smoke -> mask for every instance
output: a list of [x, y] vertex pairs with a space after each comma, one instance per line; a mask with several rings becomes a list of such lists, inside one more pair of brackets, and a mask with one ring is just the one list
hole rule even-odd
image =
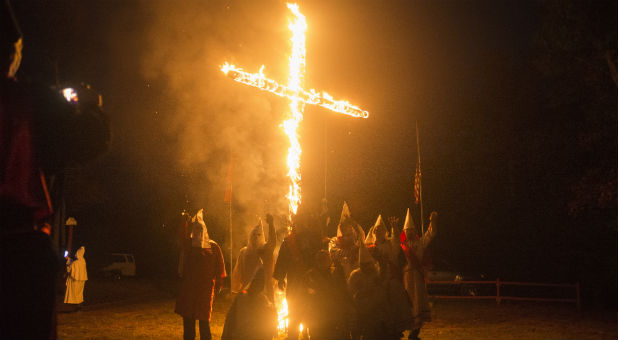
[[233, 82], [218, 69], [226, 60], [253, 72], [257, 71], [260, 65], [265, 64], [267, 74], [285, 80], [287, 64], [287, 40], [285, 6], [277, 1], [267, 4], [261, 2], [231, 3], [211, 1], [196, 2], [146, 1], [143, 6], [151, 20], [147, 25], [146, 38], [148, 42], [141, 67], [144, 78], [163, 82], [166, 100], [171, 101], [173, 110], [164, 117], [165, 134], [175, 141], [177, 152], [172, 161], [180, 173], [187, 174], [190, 179], [189, 194], [197, 205], [205, 208], [207, 215], [217, 214], [222, 221], [227, 220], [228, 208], [224, 201], [228, 168], [231, 161], [234, 209], [234, 228], [244, 227], [243, 233], [267, 212], [284, 216], [287, 212], [287, 181], [285, 160], [288, 143], [279, 125], [288, 113], [285, 101], [261, 91]]

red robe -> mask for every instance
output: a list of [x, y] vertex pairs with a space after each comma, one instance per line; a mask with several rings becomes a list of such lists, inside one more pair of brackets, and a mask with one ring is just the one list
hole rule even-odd
[[184, 253], [183, 274], [176, 302], [175, 312], [183, 317], [198, 320], [210, 320], [215, 290], [221, 287], [221, 282], [225, 274], [223, 256], [220, 248], [216, 242], [209, 240], [211, 248], [197, 248], [191, 247]]

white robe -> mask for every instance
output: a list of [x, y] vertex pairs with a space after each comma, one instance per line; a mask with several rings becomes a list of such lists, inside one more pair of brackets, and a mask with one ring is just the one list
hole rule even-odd
[[415, 329], [419, 328], [426, 322], [431, 321], [429, 299], [424, 278], [423, 269], [418, 266], [421, 265], [425, 250], [436, 234], [431, 222], [428, 228], [420, 239], [416, 240], [406, 240], [407, 245], [412, 251], [418, 261], [411, 261], [407, 258], [407, 264], [404, 269], [404, 285], [412, 305], [412, 313], [414, 318], [413, 325]]
[[85, 249], [82, 246], [76, 253], [76, 260], [70, 263], [67, 268], [68, 276], [66, 282], [66, 289], [64, 303], [75, 304], [79, 304], [84, 301], [83, 294], [85, 283], [88, 280], [86, 266], [86, 262], [84, 258]]

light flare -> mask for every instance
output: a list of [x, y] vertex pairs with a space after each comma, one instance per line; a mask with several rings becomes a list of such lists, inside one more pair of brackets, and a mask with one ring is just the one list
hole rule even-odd
[[78, 96], [76, 91], [72, 88], [66, 88], [61, 91], [66, 100], [71, 103], [77, 103], [78, 101]]

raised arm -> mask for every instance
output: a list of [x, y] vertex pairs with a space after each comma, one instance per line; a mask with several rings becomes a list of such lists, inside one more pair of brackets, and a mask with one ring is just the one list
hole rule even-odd
[[437, 233], [437, 229], [438, 213], [434, 211], [434, 212], [431, 213], [430, 218], [430, 223], [428, 228], [423, 235], [421, 239], [422, 244], [424, 249], [425, 248], [426, 248]]
[[277, 241], [276, 231], [274, 225], [273, 217], [271, 214], [267, 214], [266, 219], [268, 226], [269, 229], [268, 236], [265, 247], [267, 249], [272, 253], [274, 251]]

